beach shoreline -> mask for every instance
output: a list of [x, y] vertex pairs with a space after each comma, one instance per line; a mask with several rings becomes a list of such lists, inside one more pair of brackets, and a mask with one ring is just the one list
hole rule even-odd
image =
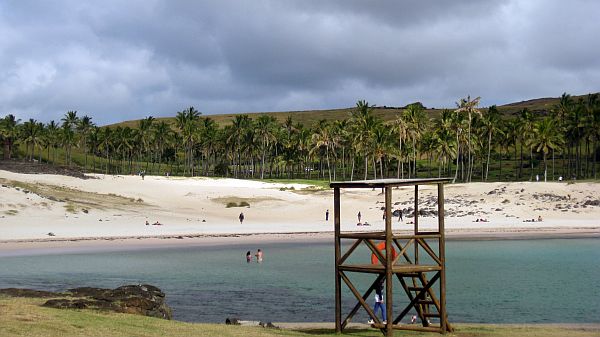
[[[333, 231], [326, 232], [299, 232], [277, 233], [233, 233], [176, 235], [113, 237], [48, 238], [44, 239], [16, 240], [0, 240], [0, 257], [11, 256], [74, 253], [124, 251], [153, 249], [203, 247], [256, 245], [278, 243], [303, 243], [332, 242], [334, 235]], [[561, 228], [553, 227], [541, 227], [533, 229], [527, 228], [506, 229], [498, 228], [491, 230], [481, 229], [477, 230], [471, 229], [449, 230], [445, 233], [446, 241], [520, 240], [572, 239], [591, 238], [600, 238], [600, 227]], [[409, 231], [397, 231], [396, 234], [409, 234]]]
[[[53, 174], [26, 174], [0, 170], [0, 253], [4, 255], [22, 253], [32, 250], [39, 252], [69, 250], [114, 250], [277, 242], [305, 242], [333, 240], [333, 192], [329, 189], [291, 182], [274, 183], [255, 180], [197, 177], [118, 176], [95, 174], [85, 175], [89, 179]], [[481, 240], [536, 239], [600, 237], [600, 199], [597, 192], [600, 184], [591, 182], [571, 183], [547, 182], [482, 182], [465, 184], [447, 184], [445, 188], [445, 233], [448, 240]], [[342, 191], [340, 218], [342, 232], [382, 231], [385, 227], [383, 215], [384, 196], [379, 189], [346, 189]], [[409, 187], [393, 189], [392, 201], [395, 211], [403, 210], [404, 218], [394, 217], [392, 227], [396, 233], [411, 234], [413, 229], [411, 213], [414, 208], [414, 190]], [[423, 231], [437, 230], [437, 185], [420, 186], [419, 212], [419, 228]], [[362, 214], [362, 227], [357, 224], [357, 212]], [[241, 222], [240, 213], [246, 215]]]

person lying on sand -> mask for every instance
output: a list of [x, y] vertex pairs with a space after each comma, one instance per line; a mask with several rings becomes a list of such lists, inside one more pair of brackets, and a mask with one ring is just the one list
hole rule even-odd
[[156, 222], [151, 225], [159, 226], [163, 224], [158, 221], [156, 221]]
[[484, 218], [479, 218], [474, 221], [475, 222], [489, 222], [489, 220]]

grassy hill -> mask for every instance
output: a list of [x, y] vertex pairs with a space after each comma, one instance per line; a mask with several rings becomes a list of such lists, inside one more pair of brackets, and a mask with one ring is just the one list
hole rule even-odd
[[[334, 330], [321, 328], [315, 329], [269, 329], [258, 327], [229, 326], [222, 324], [208, 324], [188, 323], [128, 314], [111, 313], [88, 310], [72, 310], [47, 308], [39, 306], [46, 300], [35, 298], [13, 298], [0, 296], [0, 336], [57, 337], [67, 337], [142, 336], [146, 337], [157, 336], [205, 336], [260, 337], [292, 336], [305, 337], [316, 336], [337, 336]], [[557, 337], [568, 336], [585, 337], [598, 336], [600, 329], [599, 325], [491, 325], [455, 324], [456, 331], [447, 335], [456, 337], [479, 336], [494, 336], [527, 337], [538, 336]], [[355, 336], [383, 336], [379, 330], [368, 328], [347, 330], [344, 335]], [[441, 336], [436, 333], [424, 333], [405, 331], [395, 331], [395, 336]]]
[[[273, 112], [254, 112], [223, 114], [205, 115], [202, 117], [209, 117], [214, 120], [221, 126], [230, 124], [236, 115], [246, 114], [255, 119], [262, 115], [268, 115], [276, 118], [278, 122], [284, 122], [290, 115], [295, 123], [298, 122], [308, 126], [312, 125], [316, 121], [323, 119], [328, 121], [339, 120], [348, 118], [353, 107], [345, 108], [321, 110], [291, 111]], [[554, 107], [559, 101], [559, 97], [549, 97], [547, 98], [539, 98], [518, 102], [510, 103], [498, 106], [498, 109], [502, 115], [507, 116], [514, 114], [523, 109], [526, 108], [534, 112], [541, 112], [548, 111]], [[379, 117], [386, 121], [394, 120], [398, 113], [402, 113], [403, 107], [385, 107], [375, 107], [373, 112], [375, 116]], [[137, 128], [138, 120], [131, 120], [108, 125], [106, 127], [126, 126]], [[433, 118], [439, 116], [444, 108], [426, 108], [428, 115]], [[170, 124], [174, 124], [174, 117], [159, 117], [157, 121], [164, 121]], [[575, 101], [581, 98], [587, 97], [587, 95], [572, 96]], [[454, 109], [454, 105], [447, 108]]]

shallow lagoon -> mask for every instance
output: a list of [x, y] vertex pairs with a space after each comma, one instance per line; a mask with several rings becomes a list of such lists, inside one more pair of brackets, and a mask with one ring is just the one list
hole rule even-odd
[[[260, 246], [225, 246], [148, 249], [134, 251], [0, 257], [0, 288], [23, 287], [58, 291], [81, 286], [115, 287], [132, 283], [150, 283], [166, 291], [168, 303], [174, 308], [174, 319], [201, 322], [223, 322], [226, 317], [239, 317], [245, 319], [275, 321], [334, 321], [333, 286], [334, 288], [333, 243], [307, 242], [302, 243], [267, 243]], [[447, 301], [450, 321], [461, 322], [507, 323], [600, 322], [600, 239], [550, 239], [542, 240], [453, 241], [447, 242]], [[262, 264], [245, 262], [245, 252], [258, 249], [265, 251], [265, 260]], [[353, 279], [363, 286], [367, 285], [371, 275], [356, 275]], [[346, 307], [354, 304], [348, 291], [344, 297]], [[396, 295], [396, 301], [406, 305], [406, 298]], [[360, 312], [356, 320], [366, 320], [365, 312]], [[364, 259], [368, 261], [368, 253], [364, 252]]]

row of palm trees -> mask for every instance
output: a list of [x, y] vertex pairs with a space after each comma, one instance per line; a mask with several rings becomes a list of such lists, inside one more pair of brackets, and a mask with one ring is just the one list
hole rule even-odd
[[596, 93], [575, 101], [569, 94], [563, 94], [558, 104], [548, 111], [531, 111], [524, 109], [513, 115], [503, 117], [495, 106], [484, 109], [478, 108], [480, 97], [459, 99], [454, 110], [443, 110], [440, 116], [432, 119], [419, 102], [398, 110], [394, 120], [386, 122], [372, 114], [374, 106], [365, 101], [359, 101], [346, 119], [330, 122], [319, 120], [308, 126], [296, 123], [291, 115], [282, 123], [267, 114], [254, 119], [247, 115], [236, 115], [230, 124], [221, 126], [192, 107], [180, 111], [172, 121], [148, 117], [139, 121], [137, 126], [97, 127], [89, 116], [78, 117], [76, 110], [67, 112], [60, 124], [53, 121], [46, 124], [30, 119], [22, 123], [11, 114], [0, 120], [0, 140], [3, 144], [4, 159], [10, 159], [19, 148], [24, 160], [34, 160], [37, 151], [38, 161], [73, 166], [73, 151], [79, 154], [78, 164], [86, 170], [116, 174], [129, 174], [142, 171], [155, 174], [230, 176], [238, 178], [316, 178], [334, 180], [381, 178], [404, 178], [450, 176], [456, 181], [489, 180], [492, 170], [497, 180], [524, 180], [528, 171], [530, 181], [535, 175], [542, 174], [545, 180], [559, 175], [569, 178], [596, 178], [596, 167], [600, 144], [600, 102]]

